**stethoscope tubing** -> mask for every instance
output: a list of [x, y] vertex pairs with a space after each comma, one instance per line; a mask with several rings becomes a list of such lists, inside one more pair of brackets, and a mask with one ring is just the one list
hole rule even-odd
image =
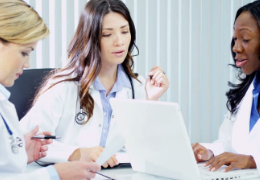
[[4, 121], [4, 123], [9, 134], [11, 137], [13, 134], [13, 133], [8, 125], [5, 120], [2, 114], [0, 113], [1, 116], [3, 121]]

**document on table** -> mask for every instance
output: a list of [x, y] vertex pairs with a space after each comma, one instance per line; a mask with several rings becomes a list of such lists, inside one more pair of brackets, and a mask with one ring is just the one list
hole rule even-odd
[[[111, 157], [123, 147], [125, 143], [125, 141], [122, 135], [121, 134], [117, 134], [106, 146], [104, 149], [104, 150], [101, 154], [96, 161], [96, 163], [100, 165], [101, 166]], [[126, 159], [122, 157], [124, 156], [123, 155], [119, 155], [119, 157], [120, 157], [124, 160]]]
[[117, 159], [119, 163], [130, 163], [129, 155], [124, 151], [125, 152], [120, 151], [116, 153], [116, 159]]

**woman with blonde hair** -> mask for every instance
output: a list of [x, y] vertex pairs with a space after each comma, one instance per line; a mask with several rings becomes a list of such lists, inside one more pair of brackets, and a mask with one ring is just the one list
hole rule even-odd
[[[15, 80], [23, 73], [23, 68], [29, 68], [29, 60], [30, 54], [35, 48], [38, 41], [48, 36], [49, 31], [43, 20], [33, 8], [21, 0], [1, 0], [0, 3], [0, 135], [1, 139], [0, 154], [1, 163], [0, 164], [0, 179], [35, 179], [50, 180], [69, 179], [85, 179], [94, 177], [96, 175], [92, 171], [97, 171], [101, 168], [97, 164], [93, 164], [80, 162], [66, 163], [57, 164], [40, 169], [30, 173], [24, 173], [27, 164], [46, 156], [46, 152], [49, 148], [45, 145], [52, 143], [52, 140], [35, 140], [31, 138], [38, 133], [39, 127], [37, 126], [31, 131], [23, 136], [19, 123], [15, 108], [8, 100], [10, 94], [5, 87], [9, 87], [13, 85]], [[43, 135], [50, 135], [50, 132], [45, 131]]]

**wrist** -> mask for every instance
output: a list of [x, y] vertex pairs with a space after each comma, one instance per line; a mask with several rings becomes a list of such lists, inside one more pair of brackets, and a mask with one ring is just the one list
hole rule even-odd
[[158, 99], [154, 99], [152, 98], [147, 100], [154, 101], [158, 101]]
[[160, 99], [155, 97], [150, 97], [146, 96], [146, 99], [152, 101], [158, 101]]
[[77, 149], [69, 156], [68, 161], [75, 161], [80, 160], [81, 155], [80, 150], [80, 148]]
[[212, 150], [208, 149], [209, 160], [210, 159], [214, 157], [214, 152], [213, 154]]
[[248, 157], [248, 161], [247, 165], [248, 163], [247, 168], [256, 168], [256, 164], [254, 159], [250, 154]]

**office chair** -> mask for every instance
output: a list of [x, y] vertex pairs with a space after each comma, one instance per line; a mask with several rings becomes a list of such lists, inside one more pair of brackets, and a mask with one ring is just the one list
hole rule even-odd
[[46, 76], [49, 72], [53, 70], [52, 68], [47, 68], [49, 69], [30, 69], [24, 70], [22, 75], [17, 79], [12, 87], [7, 88], [11, 93], [11, 95], [9, 99], [9, 101], [13, 103], [15, 106], [19, 120], [20, 121], [28, 111], [31, 107], [36, 92]]

